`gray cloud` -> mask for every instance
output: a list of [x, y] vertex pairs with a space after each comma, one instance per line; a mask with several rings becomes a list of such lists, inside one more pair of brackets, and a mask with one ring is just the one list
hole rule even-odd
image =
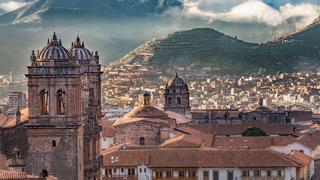
[[[230, 22], [263, 23], [272, 26], [276, 26], [284, 24], [289, 20], [293, 18], [296, 18], [295, 27], [298, 29], [312, 23], [319, 16], [320, 12], [320, 3], [313, 3], [305, 1], [300, 1], [300, 3], [293, 3], [294, 0], [288, 1], [277, 1], [277, 3], [282, 3], [277, 7], [273, 6], [271, 0], [268, 2], [260, 0], [232, 0], [228, 1], [224, 0], [184, 0], [185, 6], [183, 14], [188, 17], [194, 17], [206, 19], [210, 21], [219, 20]], [[218, 4], [219, 9], [214, 8]]]
[[1, 9], [7, 12], [12, 11], [21, 7], [27, 4], [27, 2], [23, 1], [13, 1], [15, 0], [7, 1], [2, 1], [4, 0], [0, 1], [0, 9]]

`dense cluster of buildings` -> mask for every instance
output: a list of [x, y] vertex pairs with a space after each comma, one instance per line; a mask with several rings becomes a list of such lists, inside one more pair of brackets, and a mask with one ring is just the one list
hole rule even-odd
[[[320, 84], [319, 80], [320, 74], [316, 71], [293, 73], [279, 73], [271, 75], [267, 75], [263, 73], [249, 74], [240, 76], [238, 75], [212, 75], [216, 72], [198, 66], [192, 64], [185, 67], [173, 67], [185, 76], [183, 77], [188, 80], [189, 89], [191, 98], [191, 104], [194, 108], [201, 109], [205, 109], [212, 108], [216, 109], [235, 108], [245, 110], [251, 110], [257, 106], [260, 96], [264, 99], [264, 105], [276, 110], [279, 106], [289, 110], [311, 110], [315, 113], [319, 113], [319, 95]], [[103, 67], [104, 74], [103, 81], [104, 86], [103, 90], [105, 98], [104, 101], [106, 105], [111, 105], [116, 103], [121, 107], [126, 107], [129, 105], [133, 105], [141, 99], [141, 94], [146, 90], [152, 93], [153, 97], [153, 103], [159, 106], [164, 106], [164, 97], [165, 83], [169, 80], [172, 75], [173, 68], [169, 67], [166, 70], [143, 66], [143, 62], [136, 62], [133, 64], [121, 64]]]
[[[265, 105], [263, 94], [256, 94], [254, 108], [249, 109], [236, 107], [199, 108], [193, 85], [187, 84], [177, 73], [163, 84], [161, 80], [155, 83], [164, 91], [157, 91], [144, 85], [150, 83], [148, 77], [140, 84], [133, 80], [138, 74], [148, 70], [138, 66], [130, 66], [134, 69], [130, 75], [129, 84], [129, 92], [127, 87], [112, 86], [111, 79], [103, 86], [106, 97], [102, 98], [102, 89], [99, 55], [88, 50], [78, 36], [69, 50], [63, 47], [55, 32], [41, 51], [32, 51], [26, 76], [28, 80], [28, 108], [18, 108], [12, 117], [0, 116], [0, 179], [41, 180], [117, 180], [121, 179], [136, 180], [162, 180], [167, 179], [190, 180], [320, 180], [320, 128], [317, 124], [317, 119], [311, 110], [297, 110]], [[113, 82], [125, 77], [128, 73], [119, 74], [115, 72]], [[118, 102], [120, 106], [125, 105], [126, 109], [102, 110], [107, 107], [114, 108]], [[115, 91], [123, 94], [121, 98], [111, 98]], [[137, 99], [129, 95], [133, 92], [137, 93]], [[204, 95], [208, 95], [206, 89], [200, 88]], [[232, 87], [226, 86], [227, 90], [232, 91]], [[114, 115], [105, 116], [102, 112]], [[103, 107], [103, 101], [109, 105]], [[236, 96], [241, 96], [233, 90]]]

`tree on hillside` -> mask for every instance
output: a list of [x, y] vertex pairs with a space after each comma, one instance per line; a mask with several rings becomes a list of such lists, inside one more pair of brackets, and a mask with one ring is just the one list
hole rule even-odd
[[262, 129], [255, 127], [248, 127], [247, 130], [242, 133], [242, 136], [267, 136], [267, 135]]

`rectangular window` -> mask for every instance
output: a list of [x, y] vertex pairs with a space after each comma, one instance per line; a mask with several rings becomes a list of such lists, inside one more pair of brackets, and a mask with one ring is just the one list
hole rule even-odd
[[116, 173], [117, 171], [116, 167], [115, 169], [114, 167], [113, 172]]
[[144, 168], [144, 173], [146, 173], [146, 168]]
[[248, 177], [249, 175], [249, 171], [242, 171], [242, 176], [244, 177]]
[[192, 171], [190, 176], [192, 177], [196, 177], [196, 171]]
[[122, 169], [121, 167], [121, 173], [125, 172], [124, 171], [123, 167]]
[[227, 177], [228, 175], [227, 179], [229, 180], [233, 180], [234, 179], [233, 175], [233, 171], [232, 170], [228, 170], [227, 173]]
[[268, 177], [272, 176], [272, 174], [271, 170], [269, 170], [268, 169], [267, 174]]
[[260, 171], [254, 171], [254, 175], [255, 177], [260, 176]]
[[179, 171], [179, 177], [181, 178], [185, 177], [185, 172], [183, 171]]
[[280, 178], [282, 175], [282, 171], [280, 170], [278, 170], [277, 173]]
[[219, 171], [213, 171], [213, 180], [219, 180]]
[[112, 173], [112, 169], [108, 169], [109, 173], [108, 173], [111, 177]]
[[167, 178], [172, 177], [172, 173], [169, 171], [167, 172], [166, 173], [166, 177], [169, 177]]

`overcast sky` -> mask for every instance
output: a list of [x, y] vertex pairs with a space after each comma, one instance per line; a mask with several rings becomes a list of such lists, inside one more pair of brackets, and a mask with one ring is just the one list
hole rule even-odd
[[286, 23], [288, 19], [296, 18], [297, 20], [296, 24], [297, 28], [304, 27], [309, 24], [313, 22], [319, 16], [320, 12], [320, 0], [184, 0], [185, 7], [184, 10], [184, 14], [185, 16], [202, 18], [211, 21], [217, 20], [221, 20], [229, 22], [238, 22], [259, 23], [263, 23], [272, 26], [277, 26]]
[[[189, 17], [193, 17], [206, 19], [210, 21], [219, 20], [230, 22], [262, 23], [273, 26], [277, 26], [284, 23], [289, 19], [299, 17], [299, 21], [295, 23], [297, 27], [303, 27], [313, 22], [315, 18], [319, 17], [320, 11], [320, 0], [180, 0], [183, 1], [185, 6], [183, 11], [183, 15]], [[30, 0], [0, 0], [0, 9], [3, 11], [11, 11], [27, 4]]]

